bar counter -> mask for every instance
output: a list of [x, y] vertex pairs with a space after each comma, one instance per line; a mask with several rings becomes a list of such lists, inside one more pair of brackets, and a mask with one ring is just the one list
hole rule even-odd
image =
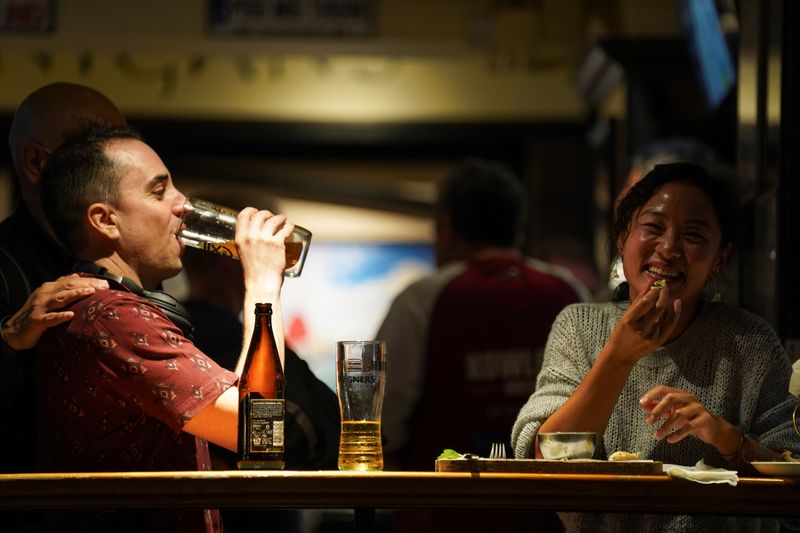
[[444, 509], [534, 509], [565, 511], [599, 511], [675, 513], [702, 513], [771, 516], [800, 516], [800, 478], [741, 478], [737, 487], [724, 484], [705, 485], [661, 475], [620, 475], [408, 472], [269, 471], [216, 471], [212, 472], [137, 472], [113, 473], [0, 474], [0, 510], [121, 508], [242, 508], [259, 509], [282, 508], [309, 509], [338, 508], [369, 509], [437, 508]]

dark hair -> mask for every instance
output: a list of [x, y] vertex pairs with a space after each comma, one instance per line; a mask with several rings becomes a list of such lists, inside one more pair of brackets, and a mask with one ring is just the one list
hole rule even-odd
[[439, 189], [438, 208], [439, 214], [449, 218], [455, 232], [470, 242], [478, 245], [513, 246], [522, 228], [527, 209], [527, 200], [522, 185], [511, 170], [497, 163], [476, 159], [467, 159], [442, 181]]
[[85, 217], [88, 206], [96, 202], [107, 202], [113, 205], [119, 205], [119, 179], [124, 168], [107, 156], [105, 149], [109, 141], [126, 139], [141, 140], [139, 133], [129, 126], [111, 127], [99, 124], [93, 124], [67, 138], [48, 158], [40, 179], [40, 190], [44, 211], [55, 234], [71, 252], [77, 253], [85, 243]]
[[[734, 245], [737, 237], [737, 205], [733, 193], [725, 182], [710, 175], [702, 165], [689, 162], [676, 162], [657, 165], [629, 190], [618, 205], [613, 231], [613, 245], [627, 237], [635, 213], [650, 200], [663, 185], [673, 182], [686, 183], [699, 189], [710, 201], [720, 228], [721, 238], [721, 249]], [[621, 283], [614, 300], [628, 299], [628, 283]]]

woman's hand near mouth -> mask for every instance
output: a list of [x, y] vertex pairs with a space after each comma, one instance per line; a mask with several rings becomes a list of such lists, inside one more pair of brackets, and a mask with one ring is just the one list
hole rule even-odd
[[671, 303], [669, 297], [669, 288], [666, 286], [662, 288], [653, 287], [640, 298], [632, 302], [629, 308], [617, 324], [606, 347], [615, 357], [619, 357], [629, 362], [635, 362], [664, 344], [669, 338], [679, 319], [681, 310], [681, 301], [678, 299]]

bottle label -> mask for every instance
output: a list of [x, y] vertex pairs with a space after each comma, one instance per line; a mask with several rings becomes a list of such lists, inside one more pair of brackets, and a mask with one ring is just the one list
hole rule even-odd
[[284, 432], [285, 400], [279, 399], [269, 399], [251, 398], [247, 400], [249, 405], [247, 422], [250, 428], [247, 446], [249, 453], [282, 453], [284, 446]]

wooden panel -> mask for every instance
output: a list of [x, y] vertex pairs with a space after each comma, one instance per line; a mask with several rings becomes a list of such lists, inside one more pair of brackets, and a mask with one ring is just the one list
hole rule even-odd
[[696, 513], [800, 517], [800, 481], [786, 478], [741, 478], [737, 486], [699, 484], [662, 475], [552, 474], [482, 472], [370, 472], [216, 471], [212, 472], [166, 472], [19, 474], [0, 475], [0, 510], [40, 509], [223, 508], [273, 509], [288, 508], [480, 509], [520, 509], [592, 512], [637, 512], [691, 514]]

